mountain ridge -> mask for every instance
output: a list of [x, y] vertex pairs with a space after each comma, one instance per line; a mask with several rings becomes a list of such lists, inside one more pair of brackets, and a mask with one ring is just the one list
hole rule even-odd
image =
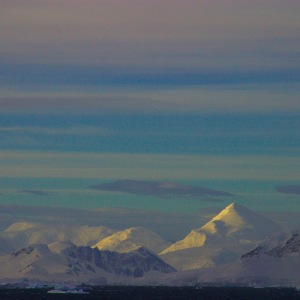
[[222, 210], [208, 222], [201, 227], [193, 230], [183, 239], [173, 244], [168, 248], [159, 253], [163, 259], [178, 270], [189, 270], [204, 267], [210, 267], [217, 265], [231, 262], [240, 257], [244, 253], [252, 248], [259, 242], [267, 236], [281, 229], [280, 226], [263, 216], [241, 205], [231, 203]]
[[117, 232], [105, 238], [100, 240], [99, 242], [92, 246], [97, 248], [101, 250], [108, 250], [120, 252], [122, 253], [132, 251], [142, 246], [143, 246], [156, 253], [158, 253], [170, 245], [171, 243], [166, 241], [154, 232], [151, 230], [141, 227], [133, 227]]
[[132, 252], [124, 253], [120, 253], [109, 251], [104, 251], [86, 246], [77, 246], [63, 242], [63, 246], [58, 251], [58, 246], [55, 251], [45, 244], [35, 244], [22, 248], [7, 255], [0, 257], [0, 280], [13, 279], [39, 279], [47, 281], [55, 280], [62, 281], [78, 281], [86, 282], [92, 279], [104, 278], [108, 282], [123, 282], [130, 281], [134, 278], [142, 278], [149, 274], [176, 272], [174, 268], [170, 266], [152, 252], [145, 248], [141, 247]]
[[[145, 245], [156, 247], [161, 241], [160, 236], [144, 227], [132, 227], [119, 231], [112, 231], [102, 226], [95, 227], [83, 226], [74, 227], [67, 232], [62, 232], [65, 227], [56, 225], [51, 228], [39, 223], [18, 222], [11, 225], [0, 237], [4, 251], [0, 256], [0, 282], [9, 282], [27, 280], [40, 280], [44, 282], [67, 282], [105, 284], [128, 284], [133, 285], [148, 284], [189, 285], [205, 283], [246, 285], [245, 284], [281, 285], [286, 284], [300, 286], [300, 230], [275, 233], [280, 227], [265, 217], [239, 204], [231, 203], [222, 210], [201, 227], [192, 230], [185, 238], [162, 250], [158, 256], [155, 252], [159, 250], [153, 248], [149, 250]], [[99, 243], [107, 247], [115, 248], [119, 251], [103, 250], [93, 247]], [[11, 252], [10, 241], [15, 246], [24, 242], [25, 246]], [[161, 254], [175, 244], [179, 245], [178, 249]], [[31, 243], [31, 241], [42, 240], [45, 238], [46, 243]], [[100, 241], [90, 244], [93, 239], [100, 237]], [[81, 245], [76, 244], [76, 240], [80, 241]], [[55, 233], [57, 229], [63, 230]]]

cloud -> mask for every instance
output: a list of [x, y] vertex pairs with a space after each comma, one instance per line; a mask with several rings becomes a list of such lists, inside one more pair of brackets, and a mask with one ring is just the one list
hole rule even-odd
[[[295, 0], [277, 1], [271, 0], [233, 1], [181, 1], [175, 0], [153, 1], [87, 1], [42, 1], [31, 0], [27, 1], [1, 1], [0, 6], [0, 38], [1, 42], [0, 57], [1, 70], [0, 83], [1, 93], [0, 102], [1, 112], [60, 112], [64, 111], [79, 112], [200, 112], [262, 112], [299, 111], [299, 61], [300, 29], [299, 16], [300, 2]], [[257, 89], [263, 86], [265, 90]]]
[[54, 194], [52, 193], [39, 190], [22, 190], [19, 192], [24, 193], [25, 193], [37, 196], [51, 196]]
[[[0, 8], [0, 35], [2, 55], [6, 61], [10, 60], [58, 63], [101, 64], [105, 63], [123, 65], [164, 65], [181, 67], [184, 65], [200, 67], [207, 61], [231, 65], [235, 59], [249, 63], [249, 55], [253, 66], [261, 62], [266, 64], [288, 62], [287, 55], [270, 61], [271, 53], [278, 51], [278, 40], [275, 47], [270, 47], [270, 39], [276, 37], [289, 37], [293, 41], [298, 36], [299, 28], [298, 16], [299, 1], [290, 0], [282, 1], [267, 0], [263, 1], [196, 1], [192, 0], [188, 1], [168, 0], [158, 1], [79, 1], [64, 0], [64, 1], [30, 1], [2, 1]], [[291, 41], [281, 44], [281, 49], [289, 49]], [[260, 46], [258, 41], [264, 42], [264, 46]]]
[[[55, 112], [84, 113], [95, 113], [112, 112], [116, 113], [127, 112], [146, 112], [144, 111], [159, 112], [165, 109], [159, 99], [151, 98], [147, 97], [147, 93], [135, 94], [125, 89], [118, 93], [113, 92], [105, 93], [91, 93], [87, 91], [84, 93], [79, 93], [75, 95], [65, 86], [66, 90], [60, 94], [54, 94], [50, 91], [45, 90], [43, 96], [39, 93], [26, 95], [26, 91], [24, 91], [23, 95], [9, 96], [0, 96], [0, 105], [2, 109], [2, 112], [20, 112], [24, 113], [43, 112], [51, 113]], [[14, 78], [14, 80], [13, 86], [16, 82]], [[81, 86], [80, 82], [78, 85]]]
[[[175, 86], [174, 97], [179, 86], [213, 86], [254, 83], [260, 85], [299, 82], [299, 37], [300, 28], [298, 19], [299, 1], [287, 0], [283, 2], [270, 0], [262, 1], [179, 1], [175, 0], [155, 1], [91, 1], [87, 2], [65, 0], [63, 1], [22, 1], [1, 1], [0, 6], [0, 36], [1, 44], [0, 55], [1, 73], [0, 84], [2, 96], [4, 89], [8, 89], [9, 98], [0, 101], [1, 111], [20, 111], [33, 112], [37, 109], [47, 112], [67, 110], [88, 111], [140, 111], [193, 111], [203, 112], [208, 107], [208, 111], [277, 111], [281, 109], [292, 111], [299, 108], [296, 90], [291, 100], [284, 94], [284, 100], [274, 92], [274, 85], [268, 90], [269, 94], [267, 100], [264, 94], [253, 94], [244, 99], [246, 93], [227, 93], [225, 101], [223, 90], [218, 94], [198, 90], [195, 97], [188, 92], [167, 103], [158, 98], [136, 98], [131, 101], [133, 94], [125, 99], [121, 97], [125, 89], [132, 90], [139, 90], [143, 87], [151, 88]], [[121, 87], [126, 87], [120, 93], [120, 100], [112, 98], [105, 99], [101, 95], [94, 100], [85, 95], [76, 100], [71, 94], [68, 99], [43, 96], [30, 101], [32, 95], [15, 102], [14, 93], [26, 91], [68, 90], [82, 91], [92, 87], [97, 92], [110, 87], [114, 90]]]
[[[20, 134], [18, 135], [30, 134], [55, 136], [55, 135], [59, 136], [70, 135], [74, 136], [91, 135], [107, 135], [115, 133], [100, 127], [92, 126], [82, 126], [59, 127], [49, 127], [35, 126], [37, 127], [31, 126], [22, 126], [4, 127], [0, 127], [0, 134]], [[1, 104], [1, 99], [0, 102]]]
[[287, 194], [296, 195], [300, 195], [300, 185], [285, 185], [287, 186], [282, 186], [276, 187], [276, 191], [280, 193]]
[[[284, 112], [300, 112], [298, 95], [300, 90], [300, 83], [286, 82], [292, 78], [299, 81], [300, 73], [289, 72], [289, 74], [284, 73], [267, 76], [252, 74], [253, 83], [245, 83], [242, 75], [229, 74], [227, 78], [213, 80], [215, 76], [211, 76], [211, 80], [197, 81], [200, 77], [206, 77], [205, 73], [195, 79], [196, 83], [191, 85], [182, 83], [178, 78], [159, 76], [151, 83], [145, 78], [141, 78], [138, 84], [128, 82], [128, 87], [111, 84], [114, 88], [104, 91], [97, 90], [102, 84], [91, 86], [73, 82], [74, 86], [81, 87], [84, 92], [78, 92], [76, 96], [70, 87], [65, 86], [54, 94], [53, 87], [48, 81], [47, 86], [52, 86], [50, 90], [45, 88], [42, 94], [37, 87], [38, 83], [31, 84], [20, 93], [16, 77], [9, 83], [10, 89], [3, 88], [0, 98], [1, 113], [54, 113], [58, 112], [79, 113], [170, 113], [224, 113]], [[149, 87], [138, 87], [141, 82]], [[234, 82], [236, 78], [242, 78], [240, 82]], [[215, 74], [216, 79], [221, 74]], [[189, 74], [182, 75], [189, 78]]]
[[135, 179], [148, 181], [151, 180], [171, 181], [213, 179], [266, 180], [299, 180], [299, 167], [300, 161], [298, 157], [283, 155], [279, 156], [273, 155], [201, 155], [147, 154], [124, 153], [60, 152], [14, 151], [0, 151], [1, 169], [1, 177], [22, 178], [93, 178], [97, 178], [103, 180]]
[[205, 197], [232, 196], [234, 195], [227, 192], [216, 190], [211, 189], [199, 186], [185, 185], [175, 182], [153, 181], [127, 180], [116, 180], [118, 181], [91, 186], [92, 189], [104, 191], [118, 192], [122, 192], [134, 194], [138, 195], [160, 197], [183, 197], [187, 198], [192, 197]]

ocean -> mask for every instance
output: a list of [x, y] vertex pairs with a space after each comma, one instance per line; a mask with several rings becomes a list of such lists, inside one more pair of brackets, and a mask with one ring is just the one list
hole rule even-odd
[[91, 299], [96, 300], [139, 300], [178, 299], [191, 300], [195, 299], [204, 300], [270, 300], [296, 300], [300, 299], [300, 291], [292, 288], [261, 288], [239, 287], [128, 287], [109, 286], [105, 287], [96, 287], [83, 289], [89, 292], [88, 294], [47, 294], [48, 289], [0, 289], [0, 300], [29, 300], [33, 299], [37, 300], [42, 299], [70, 299], [87, 300]]

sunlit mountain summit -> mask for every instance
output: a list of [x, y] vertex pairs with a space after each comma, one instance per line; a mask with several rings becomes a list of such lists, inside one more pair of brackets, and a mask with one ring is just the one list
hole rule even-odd
[[140, 227], [134, 227], [121, 231], [117, 232], [101, 240], [96, 244], [93, 247], [103, 250], [117, 251], [122, 253], [131, 251], [143, 246], [156, 253], [158, 253], [170, 246], [171, 243], [166, 241], [154, 232], [148, 229]]
[[176, 268], [180, 270], [192, 269], [226, 263], [232, 261], [237, 258], [239, 254], [248, 250], [259, 241], [263, 239], [267, 236], [279, 230], [280, 226], [275, 223], [264, 216], [249, 209], [239, 204], [233, 203], [225, 208], [207, 223], [201, 227], [193, 230], [183, 239], [175, 243], [160, 253], [161, 257]]

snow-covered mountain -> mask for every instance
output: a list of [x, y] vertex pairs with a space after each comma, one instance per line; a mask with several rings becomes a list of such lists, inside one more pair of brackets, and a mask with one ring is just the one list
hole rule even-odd
[[[0, 236], [0, 282], [10, 282], [22, 280], [40, 280], [44, 282], [63, 282], [109, 284], [148, 284], [185, 285], [214, 283], [218, 285], [226, 284], [247, 285], [283, 285], [300, 286], [300, 229], [292, 232], [280, 232], [280, 227], [265, 217], [241, 205], [231, 204], [224, 209], [207, 223], [201, 227], [193, 230], [183, 239], [171, 245], [151, 230], [139, 227], [134, 227], [117, 232], [102, 226], [97, 227], [81, 226], [69, 228], [65, 226], [55, 225], [51, 226], [38, 223], [21, 222], [15, 223], [5, 230]], [[158, 257], [155, 253], [160, 253]]]
[[78, 247], [70, 243], [64, 242], [60, 243], [58, 242], [50, 245], [40, 244], [31, 245], [4, 256], [0, 256], [0, 280], [4, 281], [22, 279], [37, 279], [50, 282], [53, 281], [59, 282], [63, 281], [84, 282], [95, 281], [105, 283], [124, 283], [129, 282], [135, 278], [144, 278], [149, 274], [153, 275], [162, 273], [175, 272], [176, 270], [164, 262], [153, 253], [144, 248], [140, 248], [132, 252], [126, 253], [120, 253], [108, 251], [103, 251], [86, 246]]
[[120, 252], [122, 253], [132, 251], [142, 246], [147, 248], [152, 251], [156, 253], [160, 252], [164, 249], [170, 246], [171, 244], [163, 239], [151, 230], [145, 228], [139, 227], [133, 227], [128, 229], [114, 233], [114, 234], [103, 239], [93, 246], [99, 249]]
[[40, 280], [46, 282], [59, 282], [115, 284], [125, 284], [182, 285], [202, 285], [209, 284], [222, 285], [226, 284], [262, 286], [300, 286], [300, 230], [289, 233], [280, 234], [268, 239], [257, 248], [245, 254], [236, 262], [213, 267], [177, 272], [173, 268], [166, 264], [153, 253], [144, 248], [140, 248], [133, 252], [123, 253], [104, 251], [88, 247], [78, 247], [68, 242], [57, 242], [48, 246], [39, 244], [23, 248], [8, 255], [0, 257], [0, 282], [6, 282], [20, 280], [26, 278], [30, 280]]
[[104, 270], [109, 273], [120, 275], [136, 277], [143, 277], [145, 273], [152, 271], [163, 273], [175, 272], [176, 270], [172, 267], [167, 264], [155, 254], [147, 249], [143, 247], [141, 247], [133, 251], [125, 253], [121, 253], [109, 251], [101, 251], [96, 248], [86, 247], [80, 247], [72, 246], [64, 249], [61, 253], [63, 254], [81, 261], [90, 262], [94, 263], [98, 267]]
[[59, 278], [58, 274], [63, 273], [67, 273], [68, 269], [72, 270], [72, 266], [66, 257], [64, 257], [56, 253], [51, 252], [47, 246], [48, 245], [39, 244], [26, 247], [7, 255], [0, 257], [1, 278], [10, 278], [14, 279], [27, 278], [37, 278], [41, 280], [47, 279], [51, 276]]
[[161, 252], [160, 255], [164, 260], [179, 270], [187, 270], [205, 267], [209, 267], [234, 261], [243, 253], [251, 249], [256, 244], [267, 236], [280, 230], [280, 226], [265, 217], [241, 205], [231, 203], [210, 221], [200, 228], [192, 230], [185, 238], [175, 243]]
[[89, 226], [74, 226], [70, 227], [57, 225], [48, 225], [40, 223], [24, 222], [16, 222], [6, 229], [0, 236], [14, 249], [18, 249], [33, 244], [47, 244], [59, 241], [70, 241], [76, 245], [81, 246], [89, 246], [94, 244], [100, 240], [114, 233], [115, 231], [106, 227], [102, 226], [93, 227]]
[[283, 258], [291, 256], [295, 256], [300, 258], [300, 228], [292, 232], [281, 232], [265, 240], [266, 241], [253, 250], [243, 255], [240, 259], [259, 258], [268, 257], [279, 258]]
[[181, 285], [202, 284], [213, 283], [219, 285], [228, 284], [262, 286], [287, 286], [300, 287], [300, 229], [293, 232], [282, 232], [267, 239], [256, 248], [241, 256], [239, 260], [232, 263], [214, 267], [188, 271], [183, 271], [173, 275], [168, 275], [160, 279], [164, 284], [173, 285]]

